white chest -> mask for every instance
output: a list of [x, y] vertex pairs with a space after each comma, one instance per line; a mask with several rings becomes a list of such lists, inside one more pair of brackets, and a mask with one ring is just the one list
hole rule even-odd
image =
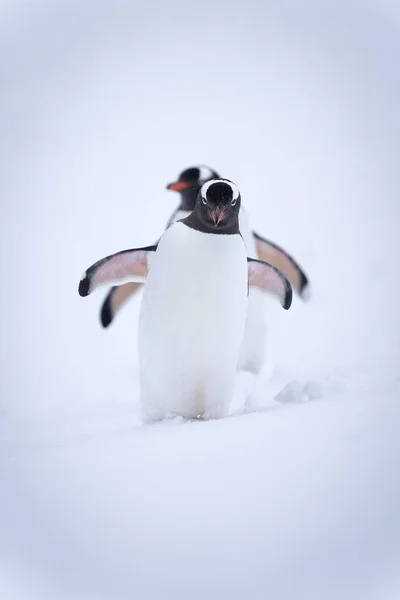
[[144, 305], [156, 308], [158, 314], [153, 316], [155, 320], [162, 318], [170, 321], [175, 318], [181, 320], [197, 317], [198, 322], [202, 324], [210, 317], [217, 314], [234, 315], [237, 302], [247, 294], [247, 271], [246, 250], [242, 238], [238, 235], [227, 236], [202, 233], [192, 229], [181, 223], [176, 223], [165, 232], [161, 239], [156, 253], [151, 262], [151, 266], [146, 283], [143, 301]]
[[[250, 227], [248, 215], [246, 209], [242, 206], [240, 210], [239, 217], [239, 228], [245, 244], [247, 251], [247, 256], [252, 258], [256, 258], [257, 256], [256, 248], [254, 238]], [[189, 216], [190, 211], [181, 210], [177, 210], [171, 217], [168, 226], [172, 224]]]
[[153, 405], [163, 398], [163, 407], [175, 413], [192, 416], [193, 411], [201, 413], [222, 402], [224, 407], [231, 392], [245, 326], [247, 307], [247, 262], [245, 245], [240, 235], [229, 236], [200, 233], [181, 223], [176, 223], [163, 234], [150, 268], [143, 296], [139, 326], [139, 355], [141, 374], [142, 400]]

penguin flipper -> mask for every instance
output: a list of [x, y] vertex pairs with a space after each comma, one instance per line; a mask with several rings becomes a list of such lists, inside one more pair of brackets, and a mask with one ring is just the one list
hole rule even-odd
[[140, 248], [125, 250], [106, 257], [93, 264], [83, 275], [79, 284], [79, 295], [83, 297], [87, 296], [100, 286], [108, 284], [120, 284], [128, 282], [144, 282], [146, 278], [148, 270], [148, 256], [149, 252], [153, 252], [157, 250], [157, 245]]
[[297, 262], [283, 249], [274, 243], [263, 238], [253, 231], [253, 236], [255, 240], [258, 259], [271, 264], [278, 268], [287, 278], [295, 290], [300, 296], [304, 300], [308, 298], [308, 293], [309, 283], [307, 277]]
[[107, 328], [112, 322], [119, 311], [129, 298], [134, 295], [136, 291], [140, 288], [142, 284], [138, 282], [129, 282], [120, 286], [113, 286], [107, 295], [102, 305], [100, 316], [101, 323], [104, 328]]
[[270, 293], [278, 297], [284, 309], [287, 310], [290, 308], [292, 301], [292, 288], [290, 282], [282, 272], [274, 266], [266, 262], [254, 259], [248, 257], [248, 281], [250, 287], [256, 287], [262, 290], [262, 291]]

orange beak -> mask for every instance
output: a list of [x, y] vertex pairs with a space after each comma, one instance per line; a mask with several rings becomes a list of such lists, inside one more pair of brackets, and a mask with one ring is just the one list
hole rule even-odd
[[215, 228], [216, 227], [217, 227], [225, 215], [225, 212], [227, 211], [220, 211], [219, 207], [215, 210], [210, 210], [210, 214], [213, 220]]
[[177, 181], [168, 185], [167, 188], [168, 190], [179, 191], [177, 192], [182, 191], [188, 188], [189, 188], [189, 184], [185, 182], [181, 181]]

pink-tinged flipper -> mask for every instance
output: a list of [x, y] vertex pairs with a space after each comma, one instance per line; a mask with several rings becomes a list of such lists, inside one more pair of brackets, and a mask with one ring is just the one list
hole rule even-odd
[[83, 297], [87, 296], [100, 286], [108, 284], [121, 284], [129, 281], [142, 282], [145, 280], [148, 270], [148, 256], [149, 252], [153, 252], [157, 249], [156, 245], [142, 248], [126, 250], [106, 257], [98, 261], [89, 268], [84, 274], [79, 284], [79, 294]]
[[143, 283], [134, 282], [130, 282], [119, 286], [115, 286], [111, 288], [104, 301], [101, 309], [100, 316], [101, 323], [104, 328], [107, 328], [113, 321], [119, 311], [129, 298], [133, 296], [141, 287]]
[[308, 291], [309, 287], [308, 278], [298, 264], [287, 252], [277, 245], [272, 242], [261, 237], [257, 233], [253, 232], [253, 236], [255, 240], [258, 258], [263, 261], [271, 264], [278, 268], [287, 278], [295, 290], [304, 301], [309, 297]]
[[274, 266], [265, 262], [254, 259], [247, 258], [248, 264], [248, 277], [249, 287], [256, 287], [265, 292], [270, 293], [278, 297], [284, 309], [287, 310], [290, 308], [292, 301], [292, 288], [290, 282], [281, 271]]

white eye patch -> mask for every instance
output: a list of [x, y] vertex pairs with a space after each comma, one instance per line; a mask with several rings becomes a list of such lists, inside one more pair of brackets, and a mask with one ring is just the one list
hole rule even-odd
[[203, 200], [207, 201], [207, 192], [210, 186], [216, 183], [224, 183], [231, 187], [232, 191], [232, 205], [234, 206], [239, 196], [239, 189], [236, 184], [230, 181], [222, 179], [215, 179], [206, 182], [201, 189], [201, 195]]
[[213, 172], [209, 167], [202, 165], [198, 165], [197, 167], [199, 171], [199, 180], [202, 181], [206, 181], [213, 177]]

